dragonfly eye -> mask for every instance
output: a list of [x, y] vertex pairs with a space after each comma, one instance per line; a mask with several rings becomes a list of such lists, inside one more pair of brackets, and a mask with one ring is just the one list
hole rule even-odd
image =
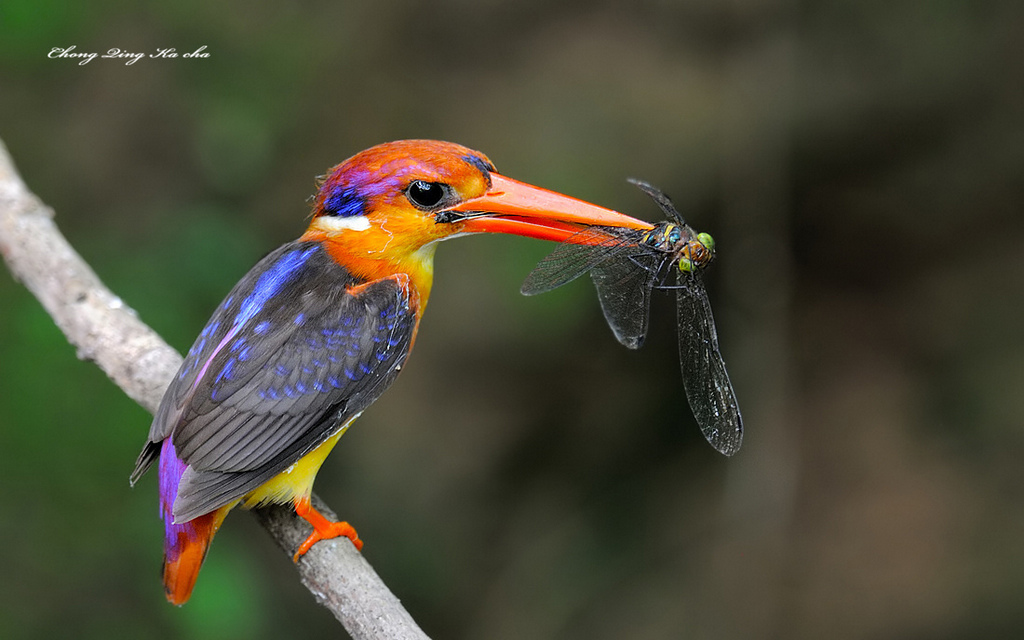
[[679, 270], [684, 273], [691, 273], [694, 269], [694, 265], [692, 260], [688, 257], [682, 257], [679, 261], [678, 266]]
[[706, 233], [699, 233], [697, 236], [697, 240], [705, 247], [710, 251], [714, 251], [715, 243], [714, 239], [710, 234]]

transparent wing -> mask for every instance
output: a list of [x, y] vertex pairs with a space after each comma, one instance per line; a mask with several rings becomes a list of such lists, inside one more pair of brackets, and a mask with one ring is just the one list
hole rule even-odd
[[591, 274], [606, 321], [620, 343], [631, 349], [638, 349], [643, 344], [648, 328], [651, 294], [657, 274], [666, 257], [652, 252], [621, 256], [604, 262], [592, 269]]
[[588, 227], [572, 236], [564, 242], [558, 245], [549, 255], [542, 259], [525, 280], [521, 288], [522, 295], [535, 295], [552, 290], [570, 282], [600, 264], [626, 252], [631, 248], [636, 249], [641, 233], [634, 230], [610, 229], [603, 227]]
[[742, 419], [733, 388], [720, 352], [713, 316], [704, 285], [699, 273], [678, 273], [677, 280], [677, 305], [680, 358], [685, 392], [692, 411], [704, 436], [715, 449], [726, 456], [731, 456], [740, 449], [743, 435]]

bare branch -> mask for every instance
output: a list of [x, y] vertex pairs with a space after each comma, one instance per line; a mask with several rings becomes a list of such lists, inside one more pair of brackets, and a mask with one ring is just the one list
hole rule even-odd
[[[157, 407], [164, 391], [182, 361], [181, 356], [137, 317], [136, 313], [105, 287], [93, 271], [70, 246], [55, 225], [52, 211], [30, 192], [17, 173], [4, 144], [0, 140], [0, 251], [11, 272], [37, 297], [77, 351], [80, 358], [94, 361], [126, 394], [153, 413]], [[317, 543], [297, 564], [301, 579], [319, 603], [328, 608], [355, 639], [426, 639], [425, 635], [365, 559], [346, 538]], [[257, 510], [257, 518], [290, 557], [311, 529], [287, 507], [277, 507]], [[316, 508], [327, 510], [321, 502]]]

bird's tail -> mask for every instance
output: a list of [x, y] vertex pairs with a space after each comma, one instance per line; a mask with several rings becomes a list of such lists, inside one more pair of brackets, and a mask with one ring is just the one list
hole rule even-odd
[[170, 438], [163, 441], [159, 466], [160, 512], [165, 524], [163, 580], [167, 599], [174, 605], [183, 605], [189, 598], [211, 541], [233, 504], [182, 523], [174, 524], [173, 507], [180, 480], [187, 465], [178, 458]]

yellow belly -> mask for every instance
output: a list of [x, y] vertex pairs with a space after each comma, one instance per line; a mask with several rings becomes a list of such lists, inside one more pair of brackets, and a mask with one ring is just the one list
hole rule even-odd
[[270, 503], [291, 503], [297, 498], [310, 496], [316, 475], [327, 456], [359, 414], [350, 419], [331, 437], [312, 451], [259, 487], [244, 496], [242, 504], [243, 508], [251, 508]]

